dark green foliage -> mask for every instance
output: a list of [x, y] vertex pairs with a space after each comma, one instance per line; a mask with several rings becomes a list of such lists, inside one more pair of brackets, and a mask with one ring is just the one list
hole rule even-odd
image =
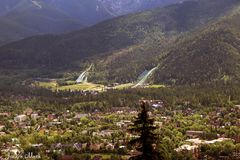
[[210, 158], [215, 159], [221, 159], [223, 157], [228, 157], [233, 160], [235, 160], [239, 159], [238, 156], [234, 156], [234, 152], [235, 153], [239, 151], [239, 147], [240, 145], [238, 144], [235, 145], [232, 141], [225, 141], [227, 142], [223, 142], [212, 144], [206, 144], [201, 146], [201, 149], [202, 155], [206, 155]]
[[138, 138], [134, 139], [133, 139], [129, 142], [131, 145], [136, 147], [136, 150], [140, 152], [142, 154], [133, 157], [130, 159], [137, 160], [157, 160], [157, 153], [154, 148], [153, 145], [156, 141], [157, 138], [154, 132], [156, 128], [154, 125], [154, 121], [153, 119], [149, 117], [148, 110], [146, 105], [143, 101], [141, 105], [142, 110], [138, 115], [138, 116], [129, 130], [133, 135], [139, 136]]
[[[145, 139], [148, 143], [157, 143], [157, 149], [162, 157], [157, 159], [191, 159], [192, 155], [190, 154], [178, 154], [173, 150], [180, 146], [185, 139], [185, 132], [194, 128], [202, 128], [207, 134], [203, 137], [209, 139], [215, 138], [214, 132], [230, 138], [235, 138], [240, 135], [240, 131], [238, 126], [239, 111], [237, 112], [231, 111], [235, 109], [234, 104], [239, 104], [240, 100], [240, 84], [233, 85], [225, 84], [227, 85], [212, 86], [208, 85], [204, 86], [194, 86], [172, 87], [157, 89], [142, 89], [114, 90], [97, 94], [99, 95], [82, 95], [81, 92], [70, 92], [66, 91], [52, 92], [46, 89], [34, 88], [23, 86], [8, 86], [4, 88], [0, 84], [0, 112], [8, 112], [15, 113], [11, 116], [22, 113], [26, 108], [30, 107], [41, 113], [48, 114], [53, 112], [57, 114], [66, 112], [66, 110], [70, 110], [70, 112], [91, 113], [96, 113], [96, 109], [100, 112], [105, 111], [114, 115], [116, 113], [110, 111], [117, 107], [124, 107], [129, 106], [133, 108], [140, 109], [140, 106], [134, 106], [140, 98], [149, 99], [162, 99], [165, 105], [164, 110], [159, 113], [163, 116], [169, 116], [173, 118], [163, 126], [160, 130], [155, 130], [160, 133], [158, 140], [152, 138], [148, 141]], [[208, 147], [203, 151], [205, 155], [213, 156], [216, 151], [218, 156], [226, 155], [229, 156], [234, 151], [232, 145], [228, 145]], [[59, 138], [54, 142], [62, 142], [73, 143], [77, 142], [82, 143], [91, 141], [91, 133], [87, 136], [82, 135], [78, 132], [71, 138]], [[215, 118], [222, 120], [222, 124], [230, 122], [232, 126], [227, 126], [224, 128], [215, 129], [205, 125], [206, 124], [211, 124], [214, 117], [208, 115], [219, 110], [220, 108], [222, 113]], [[146, 121], [143, 121], [144, 117], [147, 118], [146, 109], [143, 115], [142, 111], [136, 121], [137, 122], [143, 123], [147, 122], [153, 124], [151, 117]], [[0, 117], [0, 121], [8, 128], [12, 128], [11, 122], [8, 125], [7, 117]], [[191, 114], [187, 116], [181, 113], [190, 109], [193, 111], [193, 115]], [[77, 109], [72, 106], [75, 104], [81, 104], [87, 107]], [[92, 110], [87, 106], [96, 101], [96, 108]], [[47, 140], [41, 139], [36, 139], [38, 143], [49, 144]], [[104, 124], [100, 129], [106, 129], [113, 126]], [[136, 133], [143, 126], [139, 125], [139, 127], [132, 130]], [[60, 129], [66, 130], [67, 125], [62, 125]], [[82, 122], [85, 127], [85, 122], [90, 121], [90, 119], [86, 119]], [[111, 121], [107, 116], [105, 120], [111, 123]], [[77, 125], [78, 121], [75, 121], [70, 124]], [[118, 151], [117, 154], [123, 154], [126, 152]], [[160, 116], [155, 116], [156, 120], [159, 121]], [[186, 100], [191, 104], [185, 104]], [[1, 139], [1, 143], [6, 140]], [[150, 111], [154, 113], [156, 111], [152, 110]], [[202, 115], [206, 118], [203, 118], [199, 115]], [[143, 147], [139, 146], [140, 150]], [[151, 149], [150, 145], [147, 146]], [[102, 106], [101, 111], [100, 106]]]

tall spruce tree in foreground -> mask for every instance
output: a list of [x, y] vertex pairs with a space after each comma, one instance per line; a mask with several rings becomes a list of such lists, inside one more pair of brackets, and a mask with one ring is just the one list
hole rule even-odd
[[158, 160], [158, 154], [155, 149], [154, 150], [153, 144], [156, 143], [157, 138], [154, 132], [156, 128], [154, 125], [154, 119], [150, 118], [148, 113], [148, 109], [146, 103], [142, 102], [141, 105], [142, 110], [138, 115], [138, 116], [135, 120], [133, 125], [130, 127], [129, 131], [133, 134], [139, 136], [139, 137], [130, 141], [130, 145], [134, 146], [141, 154], [130, 158], [130, 160]]

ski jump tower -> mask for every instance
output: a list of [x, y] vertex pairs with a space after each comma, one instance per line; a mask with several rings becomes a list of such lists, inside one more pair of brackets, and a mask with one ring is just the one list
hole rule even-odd
[[89, 72], [91, 70], [92, 66], [92, 63], [89, 68], [88, 68], [80, 74], [80, 75], [76, 81], [76, 83], [87, 83]]
[[159, 66], [155, 67], [150, 70], [146, 70], [138, 77], [138, 81], [136, 82], [134, 86], [132, 86], [132, 88], [136, 88], [141, 86], [145, 84], [148, 79], [158, 67]]

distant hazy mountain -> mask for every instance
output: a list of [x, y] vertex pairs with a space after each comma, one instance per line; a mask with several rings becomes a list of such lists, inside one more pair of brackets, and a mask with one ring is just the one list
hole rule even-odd
[[184, 0], [98, 0], [99, 3], [102, 7], [104, 9], [111, 15], [113, 16], [117, 16], [133, 12], [138, 11], [139, 11], [156, 7], [163, 6], [171, 4], [178, 3], [182, 2]]
[[66, 32], [82, 28], [84, 26], [88, 26], [107, 19], [121, 15], [165, 5], [179, 2], [179, 0], [134, 0], [0, 0], [0, 45], [9, 42], [27, 37], [32, 35], [52, 33], [59, 33]]
[[78, 19], [81, 23], [86, 25], [93, 24], [107, 18], [113, 17], [134, 12], [152, 8], [176, 3], [180, 3], [185, 0], [0, 0], [0, 15], [6, 14], [14, 10], [23, 10], [32, 7], [43, 8], [47, 5], [53, 7], [51, 8], [57, 9], [74, 18]]
[[82, 28], [84, 25], [81, 24], [81, 22], [73, 18], [61, 11], [42, 1], [30, 0], [1, 0], [1, 7], [0, 26], [0, 45], [9, 42], [24, 38], [30, 36], [39, 34], [54, 33], [61, 33], [78, 29]]

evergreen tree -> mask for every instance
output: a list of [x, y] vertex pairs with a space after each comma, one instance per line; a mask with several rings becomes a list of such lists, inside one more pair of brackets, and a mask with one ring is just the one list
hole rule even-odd
[[130, 141], [130, 145], [134, 146], [141, 154], [130, 158], [130, 160], [158, 160], [157, 155], [158, 155], [153, 145], [156, 143], [157, 138], [154, 132], [156, 128], [154, 125], [154, 119], [150, 118], [148, 113], [148, 109], [145, 103], [143, 101], [141, 105], [142, 110], [138, 115], [138, 116], [129, 130], [132, 134], [139, 136], [139, 137]]

